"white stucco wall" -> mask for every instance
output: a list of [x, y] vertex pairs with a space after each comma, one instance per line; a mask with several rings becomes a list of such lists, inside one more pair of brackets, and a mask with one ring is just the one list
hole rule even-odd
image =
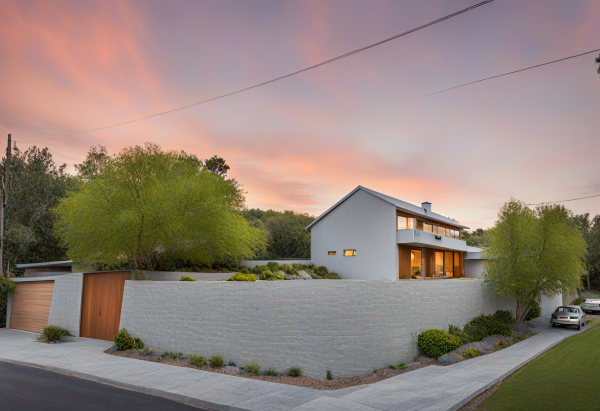
[[[329, 270], [337, 273], [341, 278], [350, 279], [375, 280], [396, 280], [398, 275], [398, 257], [396, 235], [396, 207], [362, 190], [359, 190], [333, 210], [313, 226], [311, 230], [311, 259], [314, 265], [326, 265]], [[356, 249], [356, 257], [343, 257], [343, 249]], [[329, 256], [327, 251], [337, 251], [336, 256]]]
[[484, 269], [486, 260], [482, 259], [475, 259], [471, 260], [465, 259], [464, 261], [465, 277], [470, 278], [483, 278]]

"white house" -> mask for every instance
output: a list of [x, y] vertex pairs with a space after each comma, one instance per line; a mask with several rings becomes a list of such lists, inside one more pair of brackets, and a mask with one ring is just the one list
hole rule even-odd
[[344, 278], [370, 280], [380, 279], [399, 280], [443, 279], [461, 277], [481, 277], [483, 268], [482, 249], [468, 246], [460, 237], [460, 230], [469, 228], [454, 220], [433, 212], [431, 203], [424, 202], [420, 207], [363, 187], [359, 186], [320, 216], [306, 228], [311, 231], [311, 259], [314, 265], [324, 265]]

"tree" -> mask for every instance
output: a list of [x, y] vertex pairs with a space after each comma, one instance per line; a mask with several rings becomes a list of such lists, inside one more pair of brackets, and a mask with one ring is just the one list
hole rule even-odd
[[109, 156], [102, 168], [95, 177], [84, 182], [80, 190], [63, 199], [55, 210], [57, 218], [56, 231], [71, 258], [81, 265], [116, 265], [127, 263], [134, 269], [154, 270], [161, 259], [170, 258], [201, 265], [208, 265], [229, 259], [250, 258], [263, 249], [266, 239], [263, 232], [248, 225], [240, 213], [239, 202], [244, 197], [237, 188], [220, 176], [208, 171], [197, 157], [181, 151], [163, 151], [159, 146], [148, 143], [143, 146], [130, 147], [113, 156]]
[[600, 215], [596, 215], [593, 219], [590, 219], [589, 213], [578, 215], [574, 215], [571, 220], [573, 226], [580, 231], [587, 245], [587, 253], [584, 258], [585, 268], [586, 266], [588, 289], [589, 289], [591, 285], [595, 287], [600, 287]]
[[108, 153], [105, 146], [98, 146], [96, 147], [92, 147], [88, 153], [85, 160], [80, 164], [76, 164], [75, 168], [78, 173], [78, 177], [84, 181], [89, 181], [97, 177], [103, 170], [106, 165], [109, 158]]
[[466, 241], [467, 245], [475, 247], [481, 247], [485, 248], [489, 243], [488, 231], [481, 228], [476, 229], [470, 232], [466, 230], [461, 230], [461, 239]]
[[570, 213], [563, 205], [542, 205], [533, 210], [520, 201], [511, 200], [502, 207], [498, 215], [498, 219], [489, 234], [490, 242], [486, 252], [488, 259], [486, 263], [485, 286], [498, 296], [504, 298], [513, 297], [516, 301], [516, 326], [522, 321], [533, 301], [544, 295], [551, 297], [564, 293], [571, 293], [581, 286], [581, 278], [584, 273], [583, 258], [587, 246], [580, 232], [569, 223]]
[[225, 160], [215, 155], [209, 159], [205, 160], [205, 165], [208, 170], [219, 176], [226, 177], [227, 173], [230, 168], [230, 166], [226, 164]]
[[[600, 54], [599, 57], [595, 59], [596, 63], [599, 64], [600, 64]], [[598, 74], [600, 74], [600, 65], [597, 70]]]
[[[11, 162], [10, 195], [5, 214], [5, 260], [11, 265], [10, 271], [17, 274], [21, 274], [14, 269], [14, 264], [35, 262], [64, 260], [67, 258], [65, 249], [53, 233], [53, 226], [55, 218], [51, 211], [69, 191], [76, 190], [77, 186], [75, 179], [65, 172], [66, 164], [58, 165], [53, 161], [52, 156], [47, 148], [40, 148], [33, 146], [23, 152], [14, 144], [13, 155]], [[4, 175], [5, 163], [3, 159], [0, 174]]]
[[250, 209], [243, 212], [245, 218], [254, 226], [258, 228], [264, 228], [268, 233], [268, 238], [266, 246], [266, 253], [259, 258], [269, 259], [292, 258], [310, 258], [311, 244], [311, 238], [310, 233], [304, 228], [314, 221], [315, 217], [307, 214], [299, 213], [289, 210], [282, 212], [271, 210], [264, 211], [259, 209]]

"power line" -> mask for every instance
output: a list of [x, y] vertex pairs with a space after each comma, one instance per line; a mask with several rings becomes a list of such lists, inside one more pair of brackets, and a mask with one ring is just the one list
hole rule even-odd
[[563, 202], [567, 202], [585, 199], [596, 197], [600, 197], [600, 194], [596, 194], [598, 195], [594, 195], [585, 197], [576, 198], [572, 199], [564, 200], [549, 202], [536, 203], [526, 204], [527, 205], [537, 205], [550, 204]]
[[227, 97], [281, 80], [325, 65], [361, 52], [375, 47], [422, 29], [451, 18], [493, 1], [494, 0], [486, 0], [446, 16], [386, 39], [336, 57], [317, 64], [285, 75], [248, 87], [232, 92], [190, 104], [165, 111], [130, 120], [80, 132], [63, 137], [69, 137], [119, 126], [148, 119], [181, 110]]
[[539, 67], [570, 59], [581, 56], [600, 51], [600, 49], [594, 50], [571, 56], [548, 62], [536, 65], [521, 69], [498, 75], [493, 76], [460, 85], [452, 87], [431, 93], [416, 97], [413, 99], [418, 99], [437, 94], [463, 87], [477, 83], [512, 74]]

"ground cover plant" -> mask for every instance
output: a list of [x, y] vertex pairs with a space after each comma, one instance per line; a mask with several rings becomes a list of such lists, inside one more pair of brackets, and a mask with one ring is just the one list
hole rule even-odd
[[63, 336], [72, 336], [72, 334], [67, 330], [61, 327], [54, 325], [49, 325], [44, 328], [42, 333], [38, 337], [38, 341], [51, 342], [56, 342], [60, 341]]
[[234, 274], [231, 278], [230, 276], [226, 281], [256, 281], [256, 277], [254, 274], [250, 274], [240, 273], [242, 272]]
[[536, 411], [559, 410], [589, 410], [598, 409], [598, 394], [587, 382], [593, 384], [598, 378], [598, 364], [600, 364], [600, 351], [597, 346], [600, 339], [600, 328], [596, 327], [582, 333], [572, 336], [554, 347], [516, 372], [503, 383], [478, 409], [482, 411], [504, 411], [521, 410]]
[[217, 355], [213, 356], [211, 356], [208, 362], [209, 366], [213, 368], [220, 368], [224, 366], [224, 361], [222, 357]]
[[178, 280], [180, 281], [184, 281], [195, 282], [196, 280], [195, 278], [189, 275], [184, 275]]

